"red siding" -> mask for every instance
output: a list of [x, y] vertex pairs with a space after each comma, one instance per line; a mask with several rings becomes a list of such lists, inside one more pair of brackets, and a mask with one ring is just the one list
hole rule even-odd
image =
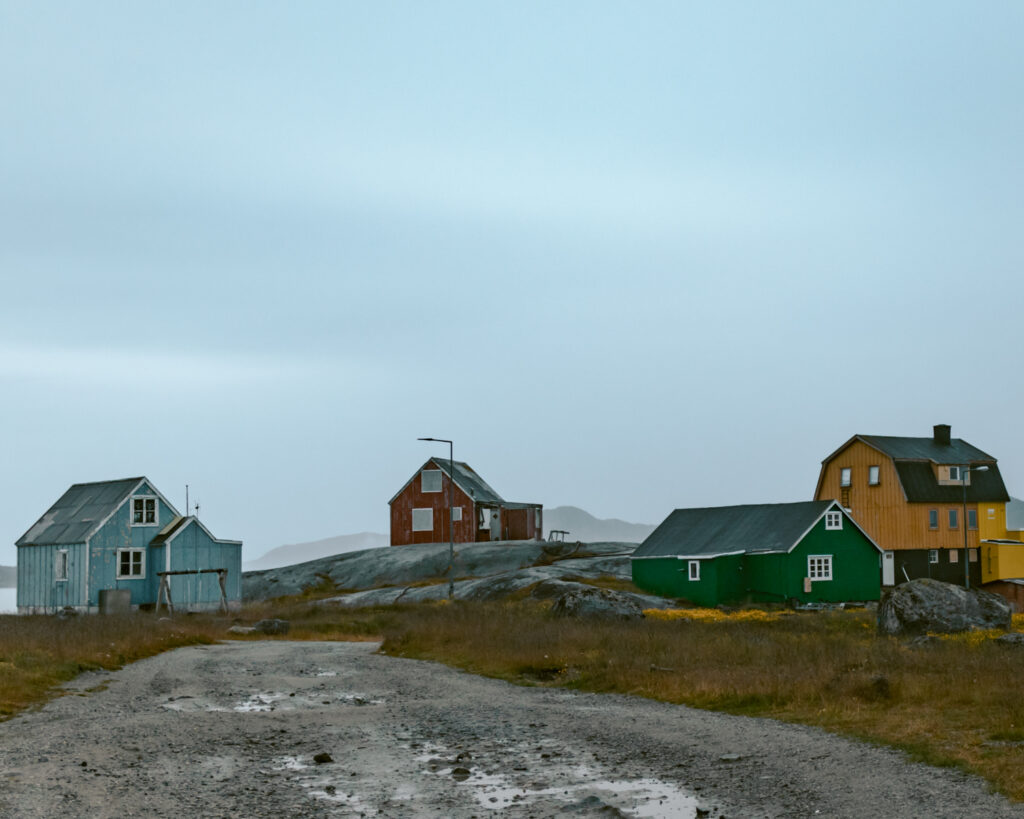
[[[418, 543], [449, 542], [449, 533], [447, 520], [449, 477], [442, 471], [442, 491], [427, 493], [421, 492], [421, 474], [420, 471], [391, 504], [391, 546], [397, 546]], [[454, 541], [461, 543], [476, 541], [476, 516], [473, 500], [456, 485], [453, 489], [452, 505], [462, 507], [462, 520], [454, 522]], [[414, 508], [433, 508], [433, 531], [412, 532], [412, 512]]]

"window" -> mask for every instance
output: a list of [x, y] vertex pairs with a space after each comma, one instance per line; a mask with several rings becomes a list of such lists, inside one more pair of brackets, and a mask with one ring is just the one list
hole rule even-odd
[[930, 509], [928, 513], [929, 525], [929, 529], [935, 530], [939, 528], [939, 511], [936, 509]]
[[869, 485], [878, 485], [880, 481], [879, 480], [879, 466], [875, 465], [876, 466], [869, 466], [868, 471], [868, 481]]
[[987, 517], [990, 521], [995, 519], [995, 509], [993, 508], [988, 508], [987, 511]]
[[978, 551], [975, 547], [968, 550], [969, 562], [973, 563], [978, 562]]
[[957, 481], [961, 480], [960, 470], [960, 466], [949, 466], [949, 481]]
[[68, 581], [68, 550], [57, 550], [55, 557], [55, 581]]
[[692, 560], [688, 562], [688, 579], [691, 581], [700, 581], [700, 561], [696, 560]]
[[424, 493], [433, 493], [442, 491], [442, 471], [437, 469], [430, 470], [424, 469], [421, 473], [421, 491]]
[[145, 526], [158, 525], [158, 515], [156, 498], [152, 496], [139, 496], [132, 498], [132, 525]]
[[840, 469], [840, 487], [850, 487], [852, 482], [852, 469], [849, 467], [845, 467]]
[[955, 509], [948, 509], [948, 524], [950, 529], [957, 529], [959, 525], [959, 510]]
[[492, 509], [484, 507], [485, 508], [479, 508], [478, 513], [478, 527], [481, 529], [489, 529], [491, 525], [492, 513]]
[[458, 522], [462, 520], [462, 506], [456, 506], [452, 508], [452, 522]]
[[141, 549], [118, 549], [117, 554], [118, 565], [117, 574], [117, 579], [124, 579], [131, 578], [140, 579], [145, 577], [145, 552]]
[[837, 511], [830, 511], [826, 512], [825, 521], [825, 526], [826, 530], [842, 530], [842, 513]]
[[952, 548], [949, 552], [949, 563], [953, 564], [954, 563], [958, 563], [958, 559], [959, 555], [958, 550]]
[[938, 564], [939, 560], [938, 549], [931, 549], [928, 553], [928, 559], [930, 564]]
[[433, 531], [433, 509], [429, 508], [414, 508], [412, 511], [412, 532], [423, 531]]
[[808, 578], [812, 581], [825, 581], [832, 580], [832, 555], [812, 555], [808, 557]]
[[977, 510], [973, 509], [967, 509], [967, 524], [969, 529], [976, 530], [978, 526]]

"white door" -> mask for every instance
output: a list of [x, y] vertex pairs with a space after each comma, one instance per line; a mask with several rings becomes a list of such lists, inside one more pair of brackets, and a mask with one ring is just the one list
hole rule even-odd
[[882, 583], [885, 587], [894, 585], [895, 572], [894, 571], [894, 552], [890, 551], [884, 551], [882, 558]]

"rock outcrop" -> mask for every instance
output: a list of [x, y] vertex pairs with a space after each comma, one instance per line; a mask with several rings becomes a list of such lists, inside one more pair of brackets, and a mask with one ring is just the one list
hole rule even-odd
[[915, 636], [930, 633], [954, 633], [979, 629], [1009, 628], [1011, 624], [1011, 607], [1004, 598], [986, 591], [970, 589], [932, 579], [918, 579], [900, 585], [884, 594], [878, 606], [877, 621], [878, 632], [883, 634]]

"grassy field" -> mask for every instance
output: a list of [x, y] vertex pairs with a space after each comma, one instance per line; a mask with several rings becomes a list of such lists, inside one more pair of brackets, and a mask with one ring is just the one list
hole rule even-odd
[[[307, 598], [248, 606], [241, 616], [247, 621], [276, 616], [293, 622], [289, 639], [353, 640], [382, 639], [384, 653], [439, 661], [477, 673], [522, 684], [569, 687], [592, 691], [626, 693], [733, 713], [762, 716], [820, 726], [831, 731], [905, 749], [918, 759], [940, 765], [954, 765], [981, 775], [1012, 799], [1024, 801], [1024, 650], [996, 645], [988, 633], [974, 633], [917, 647], [875, 634], [872, 616], [866, 612], [795, 614], [754, 610], [726, 615], [701, 609], [654, 614], [639, 622], [580, 621], [553, 617], [544, 606], [529, 602], [498, 604], [426, 604], [385, 609], [340, 611]], [[0, 714], [8, 715], [53, 695], [54, 686], [87, 668], [112, 668], [172, 647], [223, 639], [232, 620], [212, 615], [189, 616], [163, 622], [144, 614], [123, 618], [78, 617], [63, 621], [50, 617], [6, 617], [0, 625]]]

